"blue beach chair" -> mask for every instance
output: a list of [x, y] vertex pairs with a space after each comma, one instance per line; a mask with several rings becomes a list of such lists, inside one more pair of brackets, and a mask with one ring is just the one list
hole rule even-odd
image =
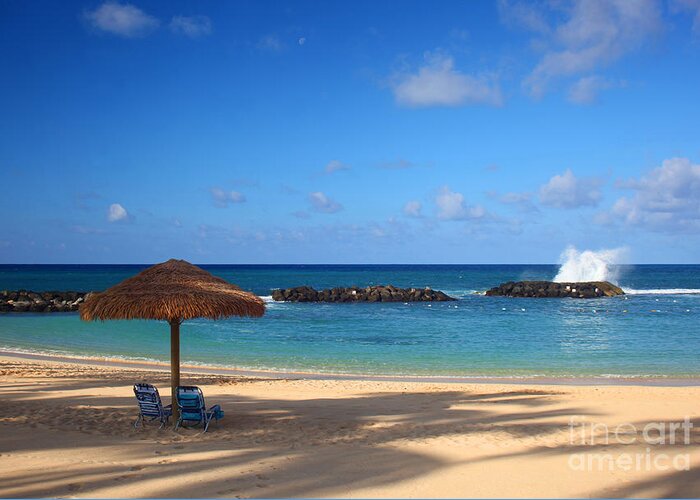
[[207, 410], [205, 403], [203, 394], [200, 388], [195, 386], [178, 386], [176, 392], [176, 397], [180, 415], [174, 429], [188, 422], [192, 425], [204, 424], [204, 433], [208, 428], [212, 419], [217, 421], [224, 417], [224, 412], [219, 405], [215, 405]]
[[162, 428], [167, 424], [168, 420], [172, 414], [172, 409], [171, 405], [163, 406], [160, 396], [156, 387], [152, 385], [144, 383], [138, 383], [133, 386], [134, 393], [138, 402], [140, 413], [134, 425], [135, 429], [140, 424], [145, 424], [146, 419], [153, 420], [158, 419], [160, 422], [160, 428]]

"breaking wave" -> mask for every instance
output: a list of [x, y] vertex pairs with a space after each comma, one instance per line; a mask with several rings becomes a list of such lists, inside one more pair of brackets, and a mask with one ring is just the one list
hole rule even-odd
[[589, 250], [579, 251], [574, 246], [570, 246], [562, 253], [560, 258], [563, 262], [560, 267], [558, 272], [553, 281], [556, 282], [574, 282], [607, 281], [617, 284], [618, 276], [618, 270], [615, 264], [619, 264], [628, 251], [624, 248], [608, 249], [604, 249], [596, 251]]

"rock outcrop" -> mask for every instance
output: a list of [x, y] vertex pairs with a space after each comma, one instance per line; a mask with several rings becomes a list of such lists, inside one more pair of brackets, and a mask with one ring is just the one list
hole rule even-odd
[[442, 292], [428, 288], [411, 288], [407, 289], [397, 288], [391, 285], [386, 286], [352, 287], [327, 289], [318, 291], [311, 287], [303, 286], [285, 289], [278, 289], [273, 291], [272, 298], [276, 301], [301, 302], [406, 302], [453, 301], [457, 299], [451, 297]]
[[486, 296], [528, 297], [541, 298], [556, 298], [560, 297], [583, 298], [611, 297], [625, 294], [622, 289], [608, 282], [595, 282], [561, 283], [545, 281], [522, 281], [520, 282], [510, 282], [504, 283], [487, 291]]
[[85, 299], [88, 293], [84, 292], [70, 291], [59, 291], [37, 292], [23, 290], [15, 291], [9, 291], [5, 290], [0, 292], [0, 312], [64, 312], [77, 311], [80, 305]]

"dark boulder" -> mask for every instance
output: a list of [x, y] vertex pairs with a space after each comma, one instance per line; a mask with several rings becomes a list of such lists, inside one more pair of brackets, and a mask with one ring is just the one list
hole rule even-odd
[[77, 311], [80, 305], [90, 293], [71, 291], [54, 291], [36, 292], [23, 290], [13, 291], [5, 291], [0, 292], [0, 312], [64, 312]]
[[521, 282], [510, 282], [504, 283], [487, 291], [485, 295], [490, 296], [525, 297], [544, 298], [566, 297], [575, 298], [587, 298], [610, 297], [624, 294], [624, 291], [619, 287], [608, 282], [595, 282], [561, 283], [542, 281], [523, 281]]
[[385, 286], [369, 286], [364, 288], [352, 287], [327, 289], [319, 291], [307, 286], [273, 290], [272, 295], [273, 300], [278, 301], [303, 302], [408, 302], [423, 301], [452, 301], [456, 300], [443, 292], [433, 290], [429, 288], [421, 289], [412, 288], [408, 289], [397, 288], [391, 285]]

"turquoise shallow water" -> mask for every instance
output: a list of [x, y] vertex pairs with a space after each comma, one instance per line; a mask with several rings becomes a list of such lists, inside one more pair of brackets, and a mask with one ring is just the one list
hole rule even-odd
[[[296, 304], [268, 303], [268, 313], [261, 319], [233, 319], [222, 321], [194, 320], [184, 323], [182, 331], [182, 357], [185, 362], [255, 369], [400, 375], [475, 376], [700, 376], [700, 266], [638, 266], [619, 268], [619, 283], [633, 294], [621, 298], [586, 300], [560, 299], [517, 299], [490, 297], [476, 294], [503, 281], [525, 279], [553, 279], [558, 266], [204, 266], [208, 270], [262, 296], [269, 296], [273, 288], [306, 284], [317, 288], [391, 283], [397, 286], [430, 286], [460, 298], [453, 303], [367, 304]], [[0, 314], [0, 349], [168, 361], [169, 331], [166, 323], [139, 321], [82, 323], [76, 314]], [[145, 266], [0, 266], [0, 289], [65, 290], [102, 290], [139, 271]]]

